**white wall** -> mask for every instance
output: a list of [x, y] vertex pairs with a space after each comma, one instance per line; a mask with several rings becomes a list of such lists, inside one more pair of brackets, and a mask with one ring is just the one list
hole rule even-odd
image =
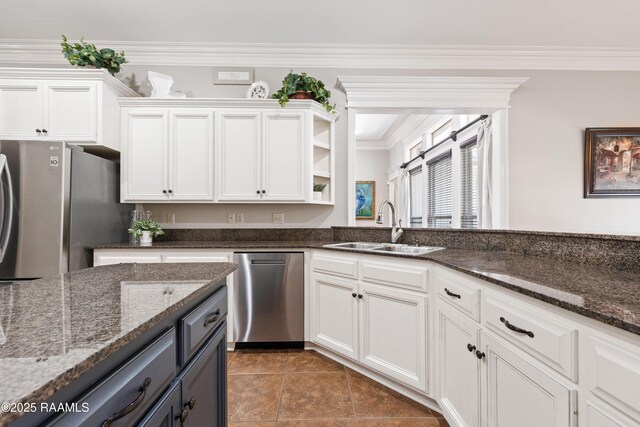
[[589, 127], [640, 127], [640, 72], [531, 72], [529, 81], [513, 94], [509, 116], [509, 149], [510, 189], [509, 193], [510, 229], [587, 232], [621, 234], [640, 234], [640, 197], [583, 199], [584, 128]]
[[[376, 181], [376, 203], [374, 207], [376, 213], [381, 203], [388, 199], [389, 195], [386, 172], [389, 167], [389, 150], [371, 150], [357, 149], [355, 165], [356, 163], [355, 177], [356, 181]], [[369, 226], [376, 225], [375, 220], [356, 220], [356, 226]], [[384, 225], [390, 224], [389, 219], [389, 212], [385, 209], [384, 220]]]
[[[584, 127], [640, 126], [640, 72], [486, 71], [431, 71], [306, 69], [309, 73], [323, 80], [332, 91], [332, 98], [342, 116], [336, 123], [336, 207], [281, 205], [242, 205], [238, 206], [190, 205], [147, 205], [153, 212], [156, 219], [163, 221], [169, 212], [175, 212], [177, 222], [213, 226], [225, 226], [227, 212], [244, 212], [246, 226], [269, 226], [273, 212], [285, 212], [285, 226], [329, 226], [347, 224], [347, 125], [344, 94], [333, 88], [338, 75], [494, 75], [529, 76], [529, 80], [513, 93], [509, 115], [509, 220], [511, 229], [632, 234], [640, 234], [640, 223], [636, 218], [640, 205], [640, 198], [582, 199]], [[157, 71], [171, 74], [175, 80], [174, 90], [183, 91], [191, 97], [243, 97], [247, 86], [213, 86], [212, 69], [207, 67], [151, 67]], [[278, 88], [281, 78], [290, 70], [279, 68], [255, 70], [255, 80], [267, 80], [273, 92]], [[125, 74], [135, 73], [139, 81], [144, 80], [149, 67], [126, 66]], [[397, 145], [390, 155], [395, 159], [401, 152]]]

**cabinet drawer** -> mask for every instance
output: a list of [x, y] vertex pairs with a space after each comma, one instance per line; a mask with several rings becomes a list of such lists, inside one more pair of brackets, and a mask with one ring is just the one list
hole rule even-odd
[[[171, 382], [176, 373], [176, 359], [175, 328], [166, 333], [79, 400], [80, 408], [84, 404], [88, 405], [89, 411], [85, 413], [81, 412], [69, 412], [54, 421], [51, 425], [58, 426], [102, 425], [107, 419], [112, 418], [113, 426], [133, 425], [149, 408], [159, 397]], [[126, 407], [135, 408], [122, 417], [117, 416]]]
[[210, 263], [229, 262], [229, 254], [225, 253], [197, 252], [182, 251], [177, 252], [171, 252], [163, 254], [162, 258], [164, 263]]
[[314, 272], [355, 279], [358, 279], [358, 260], [347, 256], [332, 256], [322, 254], [324, 255], [314, 255], [312, 262], [312, 269]]
[[426, 292], [428, 288], [427, 279], [428, 270], [423, 266], [418, 266], [412, 263], [398, 262], [391, 263], [368, 259], [361, 262], [362, 280], [367, 282], [388, 285]]
[[124, 255], [98, 255], [94, 262], [95, 266], [101, 266], [118, 264], [127, 263], [161, 263], [162, 261], [160, 254], [142, 254], [128, 255], [122, 254]]
[[480, 321], [480, 307], [481, 295], [480, 286], [462, 275], [448, 272], [438, 268], [436, 280], [436, 291], [441, 301], [445, 301], [469, 317], [478, 322]]
[[590, 392], [618, 410], [626, 414], [640, 423], [640, 393], [638, 389], [640, 385], [640, 357], [636, 346], [611, 337], [595, 335], [587, 337], [587, 363], [584, 380]]
[[206, 340], [223, 320], [227, 313], [227, 288], [224, 287], [187, 315], [181, 319], [182, 342], [181, 365], [184, 366], [188, 360], [192, 357]]
[[577, 346], [578, 330], [558, 316], [553, 315], [542, 308], [528, 304], [507, 296], [484, 292], [484, 311], [486, 327], [503, 336], [510, 342], [523, 349], [539, 360], [572, 380], [577, 382]]

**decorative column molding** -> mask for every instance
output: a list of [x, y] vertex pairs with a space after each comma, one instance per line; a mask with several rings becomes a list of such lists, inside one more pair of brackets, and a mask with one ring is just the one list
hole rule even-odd
[[412, 76], [338, 76], [339, 84], [347, 96], [347, 108], [371, 109], [429, 109], [445, 112], [449, 110], [493, 110], [508, 108], [511, 94], [514, 90], [527, 81], [528, 77], [460, 77]]

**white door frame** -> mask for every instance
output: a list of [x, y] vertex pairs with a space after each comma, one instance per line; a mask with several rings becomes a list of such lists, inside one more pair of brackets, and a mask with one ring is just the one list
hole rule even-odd
[[487, 114], [493, 114], [494, 143], [497, 145], [494, 152], [496, 169], [494, 186], [495, 204], [495, 228], [505, 229], [509, 227], [508, 148], [508, 115], [509, 103], [512, 92], [529, 79], [525, 77], [453, 77], [421, 76], [339, 76], [338, 81], [347, 98], [348, 120], [347, 151], [348, 161], [347, 181], [348, 189], [348, 199], [347, 224], [355, 227], [355, 163], [356, 153], [355, 118], [357, 113], [390, 113]]

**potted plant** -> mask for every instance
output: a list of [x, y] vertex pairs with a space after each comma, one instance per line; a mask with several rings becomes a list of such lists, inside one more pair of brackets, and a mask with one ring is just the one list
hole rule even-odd
[[335, 105], [329, 104], [329, 99], [331, 95], [330, 91], [326, 89], [323, 82], [305, 73], [297, 74], [290, 72], [282, 81], [283, 85], [282, 88], [272, 95], [272, 99], [278, 99], [279, 103], [283, 108], [290, 99], [311, 99], [320, 103], [329, 113], [336, 113]]
[[314, 183], [313, 188], [313, 195], [314, 201], [322, 201], [323, 199], [323, 192], [327, 185], [328, 184], [320, 183]]
[[83, 67], [88, 66], [96, 68], [105, 68], [112, 76], [120, 71], [122, 65], [128, 62], [125, 56], [124, 52], [115, 52], [113, 49], [105, 48], [98, 50], [94, 44], [86, 43], [82, 37], [78, 43], [70, 44], [64, 34], [61, 41], [62, 52], [71, 65], [79, 66]]
[[162, 235], [165, 233], [160, 224], [150, 219], [145, 219], [141, 220], [137, 220], [133, 222], [132, 227], [127, 231], [131, 234], [135, 236], [140, 238], [140, 244], [151, 244], [153, 240], [153, 237], [157, 237]]

